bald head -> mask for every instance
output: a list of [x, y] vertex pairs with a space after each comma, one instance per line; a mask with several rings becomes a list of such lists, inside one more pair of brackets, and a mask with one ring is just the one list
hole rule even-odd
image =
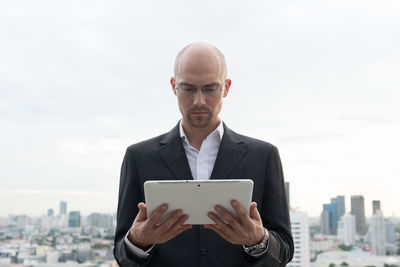
[[188, 45], [181, 50], [178, 54], [175, 61], [174, 70], [174, 76], [178, 77], [182, 69], [192, 64], [210, 64], [214, 65], [223, 79], [226, 79], [227, 71], [226, 64], [224, 56], [221, 51], [214, 46], [210, 44], [202, 42], [197, 42]]

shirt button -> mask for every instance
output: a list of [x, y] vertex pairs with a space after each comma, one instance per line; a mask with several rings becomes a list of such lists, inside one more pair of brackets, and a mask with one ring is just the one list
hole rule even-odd
[[202, 248], [203, 249], [200, 249], [201, 256], [202, 255], [204, 256], [207, 255], [208, 252], [207, 249]]

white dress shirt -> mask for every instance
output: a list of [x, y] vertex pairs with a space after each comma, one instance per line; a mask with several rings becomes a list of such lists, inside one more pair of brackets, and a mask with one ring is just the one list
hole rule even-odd
[[201, 145], [200, 150], [196, 149], [195, 147], [191, 146], [184, 132], [181, 121], [179, 124], [179, 128], [180, 134], [183, 144], [184, 149], [187, 157], [191, 172], [194, 180], [209, 180], [212, 172], [224, 131], [222, 121], [221, 121], [217, 128], [213, 132], [208, 135]]

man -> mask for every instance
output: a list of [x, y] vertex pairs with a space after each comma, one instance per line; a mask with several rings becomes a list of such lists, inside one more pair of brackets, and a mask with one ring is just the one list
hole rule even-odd
[[[293, 256], [293, 241], [290, 230], [290, 223], [284, 185], [284, 180], [279, 155], [276, 147], [268, 143], [237, 134], [224, 125], [218, 116], [222, 106], [223, 98], [228, 95], [232, 80], [226, 78], [226, 64], [223, 54], [214, 46], [204, 43], [195, 43], [185, 47], [177, 56], [174, 71], [174, 76], [170, 81], [173, 92], [177, 97], [182, 119], [174, 129], [167, 133], [146, 141], [128, 147], [123, 161], [121, 173], [114, 254], [119, 266], [284, 266]], [[196, 180], [250, 178], [254, 181], [253, 200], [249, 213], [234, 199], [231, 204], [237, 215], [231, 214], [217, 203], [214, 211], [210, 211], [208, 215], [215, 224], [200, 226], [186, 225], [187, 215], [181, 210], [176, 210], [166, 219], [160, 223], [159, 218], [168, 210], [168, 205], [164, 204], [148, 215], [144, 201], [143, 185], [146, 180], [157, 179], [185, 179], [189, 177]]]

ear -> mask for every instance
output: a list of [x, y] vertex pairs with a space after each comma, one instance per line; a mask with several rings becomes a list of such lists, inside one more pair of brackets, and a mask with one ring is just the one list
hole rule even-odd
[[173, 91], [176, 96], [176, 87], [175, 78], [173, 77], [170, 78], [170, 83]]
[[226, 97], [228, 95], [231, 84], [232, 83], [230, 79], [226, 79], [225, 82], [223, 97]]

